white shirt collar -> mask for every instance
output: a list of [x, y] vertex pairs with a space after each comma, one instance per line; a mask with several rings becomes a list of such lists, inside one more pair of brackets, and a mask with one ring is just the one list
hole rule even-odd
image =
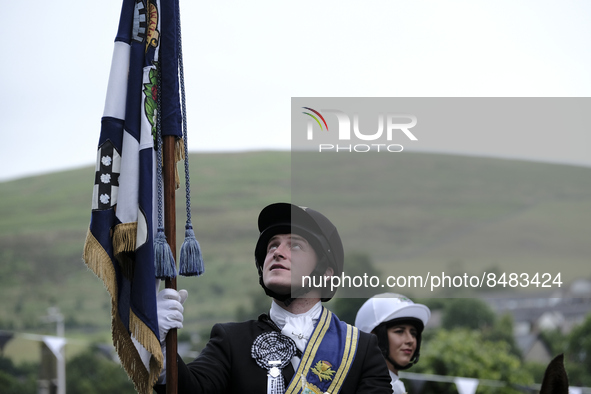
[[306, 312], [299, 314], [294, 314], [280, 307], [273, 299], [270, 311], [270, 318], [282, 330], [286, 323], [286, 318], [296, 319], [311, 318], [314, 325], [318, 320], [322, 310], [322, 305], [319, 300], [311, 309]]
[[393, 391], [394, 394], [405, 394], [406, 390], [404, 384], [399, 379], [398, 375], [393, 372], [390, 370], [388, 370], [391, 378], [391, 384]]

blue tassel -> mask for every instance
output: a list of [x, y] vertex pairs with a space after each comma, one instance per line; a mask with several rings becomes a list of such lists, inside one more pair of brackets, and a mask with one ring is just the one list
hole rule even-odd
[[199, 244], [195, 237], [191, 223], [186, 225], [185, 239], [180, 250], [180, 275], [187, 276], [198, 276], [204, 273], [204, 264]]
[[156, 278], [160, 279], [173, 278], [177, 277], [176, 264], [171, 249], [166, 240], [164, 231], [159, 228], [154, 242], [155, 274]]

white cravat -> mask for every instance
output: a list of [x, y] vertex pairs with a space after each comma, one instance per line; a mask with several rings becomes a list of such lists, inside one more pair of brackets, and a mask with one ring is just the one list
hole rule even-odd
[[393, 394], [405, 394], [407, 393], [404, 385], [399, 379], [398, 375], [393, 372], [389, 370], [389, 372], [391, 379], [391, 385], [393, 390]]
[[[322, 310], [322, 305], [320, 301], [313, 306], [310, 310], [301, 314], [294, 314], [283, 309], [273, 300], [270, 312], [270, 317], [281, 330], [282, 334], [286, 335], [294, 340], [298, 349], [303, 352], [318, 320]], [[300, 357], [294, 356], [291, 360], [295, 371], [297, 370], [300, 361]]]

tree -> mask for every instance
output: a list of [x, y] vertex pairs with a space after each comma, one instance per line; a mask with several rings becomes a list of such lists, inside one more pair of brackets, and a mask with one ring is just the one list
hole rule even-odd
[[250, 297], [246, 296], [244, 298], [249, 302], [246, 304], [240, 304], [236, 307], [235, 312], [235, 317], [236, 321], [242, 321], [254, 319], [256, 320], [260, 314], [264, 313], [268, 313], [271, 306], [271, 300], [260, 287], [254, 291], [250, 293]]
[[[426, 373], [440, 375], [494, 380], [508, 383], [506, 387], [499, 388], [480, 385], [477, 392], [481, 394], [489, 393], [512, 394], [521, 393], [510, 385], [529, 385], [533, 383], [533, 377], [523, 367], [521, 360], [510, 352], [510, 347], [505, 341], [493, 341], [484, 339], [482, 333], [464, 328], [449, 330], [439, 329], [429, 338], [425, 338], [421, 348], [421, 355], [420, 362], [412, 368], [412, 372]], [[455, 385], [448, 383], [440, 383], [428, 382], [423, 392], [447, 394], [458, 393]]]
[[[383, 292], [383, 288], [372, 288], [370, 285], [366, 286], [364, 282], [362, 287], [344, 287], [339, 289], [333, 299], [327, 305], [341, 320], [350, 324], [354, 324], [357, 312], [366, 300], [372, 296]], [[366, 277], [369, 284], [369, 278], [374, 276], [379, 278], [380, 272], [373, 264], [368, 254], [357, 252], [346, 254], [344, 269], [344, 275], [353, 278], [361, 278]]]
[[11, 360], [0, 356], [0, 387], [3, 394], [35, 394], [37, 391], [37, 377], [39, 370], [39, 364], [23, 364], [19, 366], [15, 366]]
[[494, 326], [496, 315], [489, 305], [484, 301], [474, 298], [459, 298], [457, 299], [450, 299], [444, 308], [442, 320], [442, 327], [449, 330], [456, 328], [465, 328], [477, 330], [489, 329]]
[[68, 394], [100, 394], [105, 393], [134, 394], [135, 390], [133, 385], [120, 365], [101, 354], [97, 346], [91, 346], [90, 348], [73, 358], [67, 363], [66, 388]]
[[484, 339], [495, 342], [502, 341], [507, 343], [512, 354], [518, 357], [523, 361], [522, 353], [515, 340], [514, 333], [514, 329], [513, 318], [511, 314], [505, 314], [495, 319], [493, 325], [489, 330], [482, 331]]
[[576, 386], [586, 386], [591, 385], [591, 314], [589, 314], [584, 322], [580, 325], [574, 328], [570, 334], [568, 339], [567, 360], [565, 366], [568, 372], [571, 385]]

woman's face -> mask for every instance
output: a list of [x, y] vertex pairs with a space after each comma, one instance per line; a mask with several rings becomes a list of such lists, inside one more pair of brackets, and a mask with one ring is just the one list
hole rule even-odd
[[[405, 366], [409, 363], [415, 352], [417, 344], [417, 330], [413, 325], [406, 324], [405, 324], [391, 326], [387, 331], [389, 343], [389, 357], [401, 366]], [[388, 367], [395, 372], [397, 372], [394, 366], [388, 361]]]

